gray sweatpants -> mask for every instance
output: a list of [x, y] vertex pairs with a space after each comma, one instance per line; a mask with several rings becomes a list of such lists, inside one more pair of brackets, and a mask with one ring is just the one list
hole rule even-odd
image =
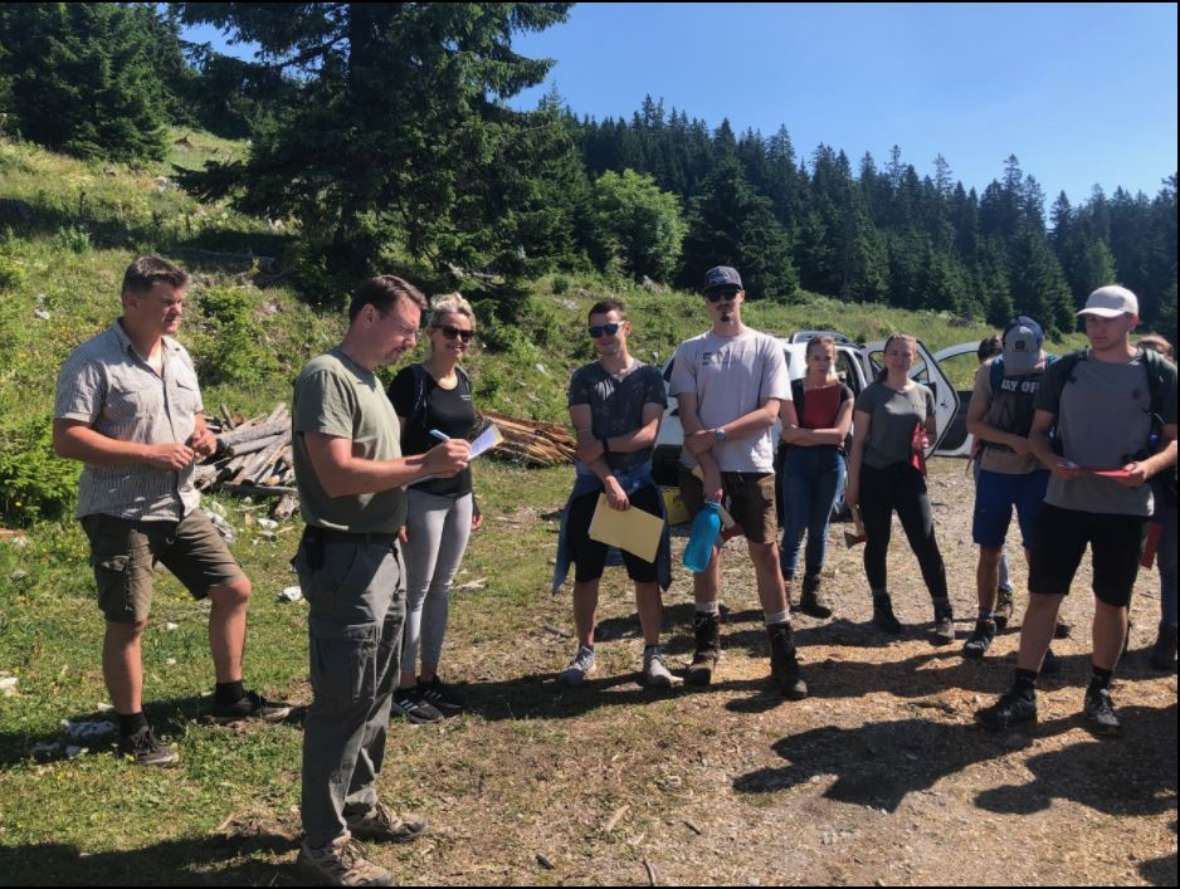
[[470, 493], [457, 499], [433, 495], [411, 488], [407, 490], [408, 508], [406, 527], [408, 539], [405, 549], [407, 576], [406, 618], [401, 658], [402, 676], [416, 676], [419, 647], [423, 663], [435, 669], [439, 665], [448, 618], [450, 589], [469, 540], [474, 499]]
[[310, 676], [314, 697], [305, 720], [302, 780], [302, 818], [307, 844], [320, 847], [347, 831], [346, 813], [369, 811], [377, 802], [376, 780], [382, 766], [393, 691], [397, 683], [404, 616], [404, 575], [398, 543], [340, 541], [310, 543], [305, 539], [293, 560], [304, 596], [310, 605], [309, 628]]

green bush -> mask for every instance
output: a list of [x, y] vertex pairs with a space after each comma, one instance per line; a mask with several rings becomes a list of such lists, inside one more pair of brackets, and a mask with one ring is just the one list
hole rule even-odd
[[60, 518], [67, 514], [74, 503], [80, 464], [58, 458], [52, 451], [52, 428], [50, 416], [43, 416], [11, 430], [0, 430], [0, 517], [6, 525], [27, 526], [39, 520]]
[[0, 292], [17, 288], [24, 281], [25, 275], [24, 270], [14, 259], [0, 252]]
[[203, 386], [223, 383], [246, 384], [257, 382], [278, 371], [279, 366], [273, 350], [266, 344], [263, 328], [256, 320], [251, 302], [242, 290], [230, 287], [214, 287], [203, 294], [200, 303], [211, 339], [210, 349], [195, 358]]
[[62, 249], [77, 255], [87, 254], [93, 249], [89, 233], [85, 230], [75, 226], [59, 227], [56, 237], [57, 245]]

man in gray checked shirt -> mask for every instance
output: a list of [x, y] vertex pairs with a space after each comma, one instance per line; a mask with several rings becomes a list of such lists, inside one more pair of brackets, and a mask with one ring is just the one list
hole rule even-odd
[[119, 753], [142, 765], [171, 766], [180, 758], [176, 750], [157, 741], [142, 711], [143, 675], [141, 641], [150, 611], [153, 564], [163, 562], [197, 599], [211, 599], [209, 633], [216, 678], [213, 719], [224, 723], [252, 717], [276, 722], [289, 715], [290, 706], [269, 702], [242, 685], [242, 664], [251, 584], [214, 527], [198, 506], [199, 496], [192, 483], [195, 461], [214, 452], [217, 443], [206, 427], [196, 374], [188, 351], [174, 339], [181, 320], [189, 278], [184, 271], [157, 256], [138, 257], [126, 270], [121, 291], [123, 314], [110, 328], [73, 350], [58, 377], [53, 426], [54, 450], [59, 456], [84, 462], [76, 514], [89, 538], [100, 607], [107, 621], [102, 658], [104, 677], [120, 724]]

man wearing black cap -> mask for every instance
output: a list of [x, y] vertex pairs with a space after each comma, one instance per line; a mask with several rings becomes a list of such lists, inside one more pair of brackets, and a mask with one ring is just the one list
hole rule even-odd
[[1048, 359], [1042, 348], [1044, 337], [1040, 324], [1025, 315], [1013, 319], [1003, 330], [1001, 354], [984, 362], [977, 372], [966, 420], [968, 430], [981, 445], [981, 451], [973, 524], [973, 540], [980, 548], [977, 576], [979, 611], [976, 627], [962, 650], [965, 657], [982, 658], [995, 637], [997, 623], [995, 614], [1000, 562], [1013, 508], [1017, 513], [1026, 554], [1031, 544], [1034, 525], [1046, 493], [1049, 473], [1031, 451], [1027, 438], [1035, 411], [1035, 399]]
[[[755, 571], [770, 644], [772, 677], [785, 697], [798, 700], [808, 694], [797, 661], [784, 583], [779, 565], [773, 464], [775, 448], [774, 426], [782, 409], [784, 422], [796, 422], [784, 352], [773, 338], [744, 326], [739, 315], [745, 294], [737, 270], [719, 265], [706, 272], [704, 291], [713, 329], [680, 344], [673, 361], [670, 393], [677, 397], [686, 442], [681, 455], [680, 489], [684, 502], [694, 516], [709, 501], [719, 502], [728, 497], [728, 509], [744, 532]], [[720, 578], [720, 549], [716, 549], [707, 571], [694, 575], [696, 650], [686, 678], [691, 684], [708, 685], [720, 653], [718, 597]], [[691, 472], [698, 465], [704, 482]]]
[[1084, 699], [1085, 718], [1092, 731], [1106, 735], [1118, 734], [1120, 725], [1111, 700], [1110, 683], [1125, 643], [1130, 595], [1136, 578], [1148, 519], [1153, 514], [1153, 493], [1146, 480], [1177, 463], [1177, 374], [1175, 366], [1151, 352], [1132, 348], [1130, 334], [1139, 322], [1137, 297], [1125, 288], [1113, 285], [1094, 290], [1081, 312], [1091, 348], [1063, 357], [1048, 370], [1036, 397], [1036, 411], [1029, 439], [1031, 452], [1052, 471], [1045, 502], [1039, 514], [1030, 553], [1029, 604], [1023, 624], [1014, 686], [995, 704], [977, 712], [976, 717], [989, 730], [1002, 730], [1037, 720], [1035, 685], [1063, 597], [1067, 595], [1087, 546], [1091, 549], [1095, 606], [1091, 681]]

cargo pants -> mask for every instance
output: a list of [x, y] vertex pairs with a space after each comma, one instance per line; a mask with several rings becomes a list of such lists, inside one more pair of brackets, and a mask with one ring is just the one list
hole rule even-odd
[[302, 773], [302, 820], [307, 844], [317, 848], [346, 833], [348, 816], [369, 811], [377, 802], [376, 780], [382, 767], [393, 692], [397, 685], [405, 610], [405, 572], [399, 545], [394, 537], [321, 538], [314, 527], [308, 529], [292, 562], [309, 605], [310, 679], [314, 696], [305, 721]]

